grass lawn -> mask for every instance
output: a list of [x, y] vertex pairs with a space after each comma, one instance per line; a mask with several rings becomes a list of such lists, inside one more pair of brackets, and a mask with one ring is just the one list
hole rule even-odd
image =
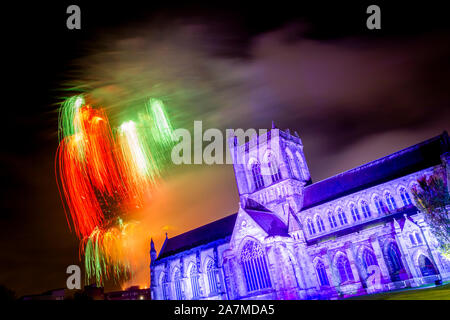
[[376, 294], [349, 298], [349, 299], [354, 300], [450, 300], [450, 283], [448, 282], [436, 287], [434, 285], [425, 287], [404, 289], [396, 291]]

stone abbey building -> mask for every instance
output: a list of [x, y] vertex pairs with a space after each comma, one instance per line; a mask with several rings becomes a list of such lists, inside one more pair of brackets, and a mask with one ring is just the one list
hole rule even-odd
[[424, 219], [423, 214], [415, 206], [411, 190], [419, 177], [432, 174], [436, 169], [444, 171], [449, 188], [450, 168], [450, 140], [446, 133], [400, 151], [321, 181], [312, 184], [300, 137], [274, 127], [265, 134], [256, 136], [246, 143], [239, 145], [236, 138], [229, 139], [240, 200], [238, 212], [180, 235], [166, 239], [158, 256], [152, 241], [151, 256], [151, 299], [329, 299], [418, 286], [438, 280], [450, 280], [450, 262], [437, 251], [437, 243]]

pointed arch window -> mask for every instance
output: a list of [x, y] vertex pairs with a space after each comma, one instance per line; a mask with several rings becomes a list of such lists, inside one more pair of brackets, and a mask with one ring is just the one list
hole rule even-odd
[[331, 211], [329, 212], [328, 213], [328, 218], [330, 225], [331, 228], [336, 228], [337, 226], [337, 224], [336, 219], [334, 215]]
[[278, 181], [281, 180], [281, 173], [279, 169], [278, 163], [275, 157], [271, 154], [270, 154], [268, 158], [268, 165], [272, 180], [273, 184], [274, 183]]
[[181, 281], [182, 281], [181, 277], [181, 273], [179, 269], [178, 268], [175, 272], [174, 277], [174, 283], [176, 298], [178, 300], [182, 300], [183, 298], [182, 289], [182, 285]]
[[302, 155], [301, 156], [299, 152], [296, 152], [296, 155], [298, 163], [299, 169], [300, 169], [301, 177], [303, 180], [307, 180], [309, 179], [306, 168]]
[[408, 192], [405, 188], [401, 188], [400, 191], [401, 198], [404, 206], [412, 205], [412, 204], [411, 198]]
[[413, 235], [414, 234], [409, 234], [410, 241], [412, 245], [416, 245], [415, 239]]
[[210, 260], [207, 265], [207, 269], [206, 267], [207, 272], [208, 282], [209, 286], [210, 294], [215, 294], [219, 292], [218, 285], [216, 275], [216, 268], [215, 268], [213, 260]]
[[386, 202], [391, 212], [397, 209], [397, 206], [395, 200], [390, 192], [386, 192], [385, 196]]
[[271, 283], [265, 255], [260, 245], [254, 241], [247, 241], [244, 246], [241, 253], [241, 259], [244, 271], [245, 278], [248, 292], [259, 290], [271, 287]]
[[422, 244], [422, 240], [420, 235], [417, 231], [415, 234], [416, 238], [418, 244]]
[[353, 220], [356, 222], [360, 220], [361, 218], [357, 207], [355, 206], [357, 205], [352, 204], [350, 208], [350, 209], [352, 216]]
[[362, 260], [364, 268], [367, 270], [368, 267], [372, 265], [377, 265], [377, 260], [375, 254], [371, 251], [367, 249], [363, 252]]
[[350, 263], [347, 257], [343, 255], [341, 255], [338, 259], [336, 265], [340, 279], [341, 284], [347, 281], [353, 281], [354, 279], [350, 264]]
[[325, 228], [322, 218], [319, 216], [316, 217], [316, 222], [318, 227], [318, 231], [321, 232], [325, 231]]
[[391, 277], [392, 281], [399, 281], [400, 279], [400, 274], [403, 269], [403, 265], [401, 261], [400, 254], [399, 250], [397, 246], [394, 242], [392, 242], [388, 244], [388, 245], [385, 256], [388, 263], [389, 270]]
[[371, 212], [369, 206], [367, 202], [363, 200], [361, 203], [361, 209], [365, 218], [371, 217]]
[[383, 209], [385, 208], [383, 203], [380, 197], [376, 196], [374, 198], [374, 202], [377, 209], [378, 214], [383, 214], [385, 210]]
[[289, 169], [291, 173], [292, 177], [299, 178], [300, 178], [298, 170], [295, 162], [294, 157], [291, 151], [287, 148], [286, 147], [286, 152], [288, 160]]
[[316, 232], [313, 222], [311, 219], [308, 219], [307, 223], [308, 229], [310, 235], [314, 235]]
[[194, 299], [200, 297], [200, 288], [199, 281], [200, 275], [196, 264], [193, 264], [190, 271], [190, 275], [192, 294]]
[[252, 173], [253, 179], [256, 189], [260, 189], [264, 187], [264, 181], [261, 172], [261, 167], [259, 163], [260, 162], [256, 162], [251, 165], [252, 170]]
[[160, 286], [162, 295], [162, 299], [165, 300], [169, 300], [170, 295], [169, 292], [169, 287], [166, 281], [166, 276], [163, 272], [160, 277]]
[[321, 286], [329, 286], [329, 282], [325, 267], [322, 261], [318, 261], [316, 268], [317, 275]]
[[348, 222], [345, 212], [340, 208], [339, 210], [338, 208], [338, 217], [341, 225], [346, 225]]

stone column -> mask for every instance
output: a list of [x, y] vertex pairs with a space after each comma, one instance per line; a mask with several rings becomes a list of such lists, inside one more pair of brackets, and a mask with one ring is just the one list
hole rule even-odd
[[377, 237], [375, 236], [374, 236], [370, 238], [373, 249], [377, 259], [378, 264], [380, 268], [381, 274], [383, 278], [381, 282], [383, 284], [385, 284], [391, 282], [388, 268], [384, 259], [384, 256], [382, 251]]
[[331, 275], [330, 280], [330, 284], [333, 285], [336, 291], [340, 291], [340, 281], [339, 277], [336, 272], [336, 269], [333, 264], [332, 257], [331, 258], [330, 253], [327, 249], [326, 256], [326, 262], [327, 262], [329, 266], [329, 270]]
[[361, 284], [361, 281], [358, 270], [356, 264], [356, 262], [351, 245], [350, 243], [346, 243], [345, 246], [345, 251], [349, 260], [355, 282], [360, 282]]

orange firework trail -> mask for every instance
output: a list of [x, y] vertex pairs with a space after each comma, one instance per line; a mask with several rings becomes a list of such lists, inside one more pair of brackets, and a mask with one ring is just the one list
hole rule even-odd
[[72, 220], [75, 231], [79, 237], [88, 236], [96, 226], [102, 224], [103, 220], [100, 205], [96, 197], [94, 189], [85, 174], [83, 162], [80, 158], [79, 149], [83, 139], [81, 134], [77, 134], [66, 138], [60, 143], [57, 154], [59, 161], [59, 175], [61, 178], [61, 185]]

